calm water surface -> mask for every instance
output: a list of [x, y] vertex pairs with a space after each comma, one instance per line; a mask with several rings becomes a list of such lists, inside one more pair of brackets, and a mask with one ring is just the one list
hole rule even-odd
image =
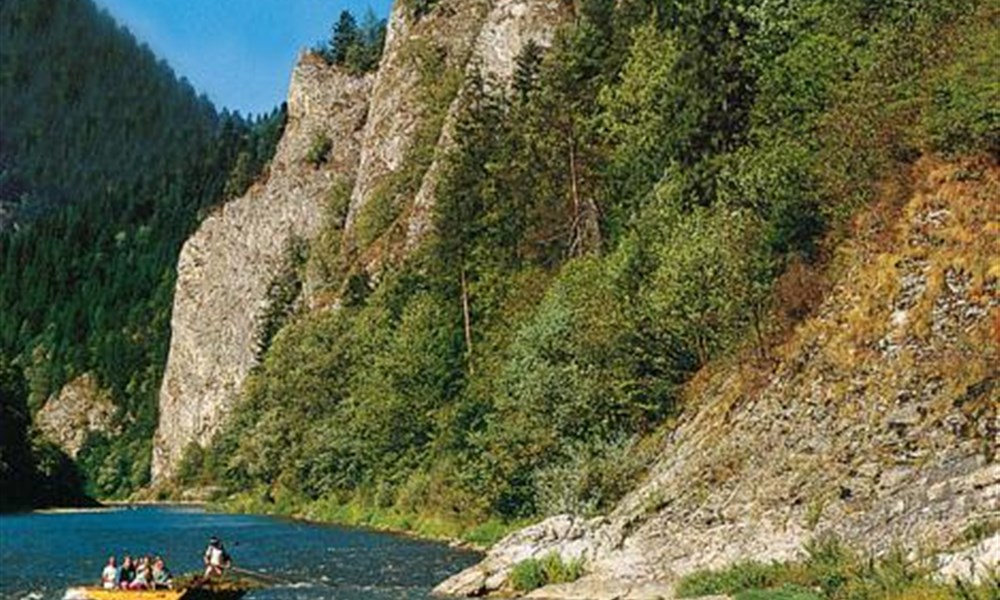
[[96, 582], [109, 554], [161, 554], [174, 574], [198, 570], [208, 537], [215, 534], [223, 538], [237, 566], [277, 577], [284, 583], [246, 595], [246, 600], [362, 600], [405, 600], [430, 598], [429, 591], [438, 582], [477, 561], [477, 554], [394, 535], [259, 516], [212, 514], [199, 509], [161, 506], [126, 508], [86, 512], [7, 515], [0, 516], [0, 597], [4, 600], [36, 600], [61, 599], [67, 586]]

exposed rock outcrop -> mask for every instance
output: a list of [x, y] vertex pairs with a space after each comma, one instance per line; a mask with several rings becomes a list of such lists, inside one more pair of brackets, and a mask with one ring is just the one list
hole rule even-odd
[[75, 378], [68, 383], [57, 393], [52, 395], [35, 417], [37, 426], [46, 437], [55, 443], [70, 457], [75, 459], [90, 433], [110, 433], [113, 427], [116, 409], [109, 393], [100, 388], [95, 377], [88, 373]]
[[[494, 0], [474, 45], [471, 58], [466, 69], [478, 69], [502, 84], [510, 80], [514, 72], [517, 57], [526, 44], [533, 42], [543, 48], [548, 47], [560, 24], [567, 22], [571, 15], [570, 5], [562, 0]], [[451, 104], [438, 142], [436, 158], [429, 168], [413, 201], [413, 206], [407, 221], [405, 248], [411, 250], [419, 245], [425, 238], [430, 229], [430, 218], [436, 195], [443, 162], [440, 158], [453, 142], [454, 131], [461, 99], [457, 97]]]
[[1000, 518], [1000, 473], [997, 410], [1000, 400], [997, 325], [1000, 321], [999, 267], [995, 259], [996, 211], [990, 206], [1000, 194], [1000, 168], [991, 163], [940, 165], [924, 160], [915, 171], [916, 193], [903, 210], [892, 242], [881, 245], [861, 238], [846, 246], [836, 286], [816, 314], [801, 325], [779, 352], [775, 369], [764, 378], [745, 377], [739, 364], [719, 367], [691, 385], [688, 417], [666, 442], [646, 481], [607, 517], [586, 522], [559, 516], [502, 540], [480, 564], [440, 585], [439, 594], [476, 595], [500, 589], [516, 562], [552, 552], [585, 559], [590, 573], [575, 584], [539, 591], [537, 597], [639, 598], [645, 586], [668, 586], [676, 577], [700, 568], [720, 567], [738, 560], [794, 559], [804, 543], [820, 532], [833, 532], [852, 545], [880, 553], [899, 543], [909, 548], [947, 549], [939, 564], [950, 574], [981, 574], [998, 564], [998, 533], [970, 549], [955, 548], [966, 532]]
[[[565, 0], [440, 0], [429, 13], [416, 17], [408, 3], [396, 2], [389, 20], [385, 50], [376, 75], [356, 79], [307, 56], [296, 66], [289, 95], [289, 122], [265, 181], [209, 217], [181, 251], [175, 296], [170, 353], [160, 395], [160, 423], [154, 447], [153, 469], [154, 481], [169, 476], [189, 443], [206, 444], [224, 421], [242, 383], [257, 360], [257, 335], [269, 285], [279, 269], [284, 249], [291, 238], [312, 238], [320, 227], [324, 196], [338, 183], [353, 182], [343, 234], [343, 264], [356, 264], [375, 277], [386, 260], [399, 259], [420, 242], [427, 229], [436, 186], [439, 158], [450, 143], [461, 78], [474, 65], [503, 79], [514, 71], [514, 59], [529, 38], [544, 46], [571, 11]], [[395, 219], [375, 238], [359, 242], [359, 222], [370, 203]], [[317, 134], [325, 134], [334, 144], [329, 162], [316, 170], [304, 161]], [[436, 89], [436, 97], [428, 97], [429, 83]], [[441, 78], [450, 78], [452, 85], [441, 85]]]
[[[184, 246], [180, 256], [172, 319], [171, 344], [160, 395], [160, 420], [154, 445], [153, 474], [155, 482], [170, 476], [188, 443], [206, 444], [222, 424], [246, 376], [257, 361], [259, 324], [267, 303], [267, 290], [282, 265], [287, 245], [295, 238], [311, 239], [319, 228], [327, 194], [340, 178], [353, 178], [357, 166], [372, 77], [354, 77], [308, 54], [300, 58], [292, 76], [288, 101], [288, 122], [265, 181], [255, 184], [245, 196], [227, 203], [207, 218]], [[323, 164], [308, 160], [309, 154], [325, 138], [333, 144]]]
[[[417, 145], [436, 142], [440, 125], [434, 123], [443, 103], [447, 106], [452, 98], [438, 96], [446, 89], [430, 95], [426, 89], [431, 85], [440, 88], [444, 78], [463, 72], [470, 57], [473, 46], [491, 4], [490, 0], [441, 0], [431, 12], [418, 18], [407, 2], [396, 2], [390, 17], [385, 50], [374, 85], [358, 174], [352, 194], [345, 230], [345, 238], [350, 249], [365, 252], [358, 246], [371, 244], [367, 231], [358, 231], [365, 226], [363, 213], [371, 203], [395, 204], [390, 212], [401, 213], [408, 199], [398, 197], [407, 191], [394, 181], [405, 167], [421, 169], [414, 154]], [[385, 251], [375, 256], [360, 256], [366, 270], [377, 271]], [[417, 173], [410, 176], [418, 180], [423, 174]]]
[[[415, 19], [406, 3], [396, 3], [390, 20], [386, 49], [375, 83], [358, 175], [352, 194], [345, 232], [350, 249], [360, 251], [362, 268], [375, 274], [386, 260], [409, 252], [421, 242], [429, 228], [430, 209], [433, 205], [441, 159], [450, 144], [458, 105], [459, 84], [448, 97], [433, 97], [424, 89], [428, 81], [441, 89], [441, 79], [453, 79], [457, 84], [471, 68], [478, 68], [502, 81], [509, 78], [514, 70], [516, 57], [529, 39], [544, 47], [550, 43], [558, 26], [570, 19], [572, 3], [565, 0], [441, 0], [429, 14]], [[396, 203], [397, 221], [388, 233], [399, 237], [393, 248], [380, 247], [369, 253], [358, 247], [358, 220], [370, 202]], [[411, 189], [395, 180], [406, 169], [416, 169], [418, 173], [409, 175], [418, 183]], [[429, 160], [419, 155], [428, 149], [417, 146], [429, 143], [433, 146]]]

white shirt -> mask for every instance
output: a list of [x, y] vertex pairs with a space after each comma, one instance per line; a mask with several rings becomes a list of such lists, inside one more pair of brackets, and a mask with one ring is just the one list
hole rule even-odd
[[213, 566], [223, 566], [223, 552], [221, 548], [212, 546], [208, 549], [206, 553], [208, 559], [208, 563]]
[[105, 589], [113, 589], [116, 587], [116, 583], [118, 576], [118, 571], [116, 567], [107, 564], [102, 573], [102, 584]]

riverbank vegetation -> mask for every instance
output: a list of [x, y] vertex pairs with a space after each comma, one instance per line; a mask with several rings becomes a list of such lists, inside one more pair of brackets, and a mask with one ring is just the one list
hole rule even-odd
[[996, 113], [995, 2], [970, 0], [927, 1], [731, 0], [709, 3], [587, 0], [548, 51], [530, 43], [521, 52], [511, 87], [474, 73], [465, 83], [454, 140], [438, 188], [433, 239], [424, 248], [381, 273], [378, 284], [337, 256], [309, 258], [341, 269], [328, 275], [344, 289], [339, 310], [295, 314], [276, 335], [244, 389], [240, 406], [211, 449], [190, 455], [177, 487], [222, 483], [222, 495], [282, 512], [325, 515], [350, 522], [377, 521], [390, 514], [399, 528], [421, 530], [421, 523], [442, 523], [459, 532], [485, 522], [502, 524], [564, 512], [591, 514], [607, 511], [641, 476], [660, 433], [682, 409], [681, 388], [699, 368], [718, 357], [739, 351], [767, 363], [771, 340], [818, 304], [825, 266], [855, 211], [872, 201], [878, 186], [926, 153], [996, 154], [1000, 146], [1000, 116]]
[[573, 559], [564, 561], [560, 555], [553, 553], [538, 559], [531, 558], [520, 562], [513, 568], [509, 578], [510, 585], [516, 592], [527, 592], [551, 584], [567, 583], [575, 581], [583, 575], [583, 559]]
[[[0, 4], [0, 267], [0, 366], [26, 382], [1, 394], [5, 433], [0, 443], [0, 487], [6, 490], [30, 490], [57, 479], [68, 489], [85, 482], [88, 494], [119, 499], [148, 483], [152, 441], [157, 419], [157, 393], [166, 358], [176, 261], [182, 243], [213, 205], [244, 192], [270, 158], [283, 129], [283, 109], [253, 118], [216, 110], [211, 103], [91, 1], [50, 0], [13, 0]], [[66, 382], [90, 372], [112, 396], [118, 409], [112, 432], [87, 440], [75, 466], [64, 457], [55, 462], [78, 475], [52, 474], [55, 448], [30, 431], [30, 417]], [[23, 502], [61, 503], [79, 495], [79, 490], [64, 489], [56, 494], [27, 493]]]
[[997, 600], [1000, 596], [1000, 573], [980, 573], [981, 583], [977, 585], [956, 581], [934, 579], [931, 566], [909, 556], [900, 549], [878, 558], [865, 556], [849, 549], [833, 536], [821, 536], [805, 547], [805, 557], [800, 561], [767, 563], [744, 562], [719, 570], [698, 571], [681, 579], [677, 586], [677, 597], [682, 598], [723, 595], [739, 600], [881, 600], [893, 599], [932, 600]]

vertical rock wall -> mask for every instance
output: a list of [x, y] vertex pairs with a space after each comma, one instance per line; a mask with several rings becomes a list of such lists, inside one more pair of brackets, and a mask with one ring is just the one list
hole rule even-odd
[[[490, 5], [490, 0], [440, 0], [430, 13], [416, 18], [405, 2], [397, 2], [391, 15], [385, 50], [374, 85], [358, 174], [352, 193], [345, 231], [348, 247], [356, 246], [359, 215], [371, 201], [406, 202], [402, 199], [375, 193], [382, 184], [405, 167], [414, 147], [419, 129], [429, 120], [434, 109], [424, 89], [427, 83], [436, 84], [452, 69], [464, 70]], [[435, 62], [435, 73], [425, 72]]]
[[[171, 325], [171, 344], [160, 395], [160, 421], [154, 444], [153, 481], [161, 481], [172, 474], [186, 446], [192, 442], [206, 444], [222, 424], [247, 374], [257, 361], [259, 318], [267, 307], [267, 289], [281, 267], [287, 245], [294, 238], [311, 239], [318, 231], [327, 194], [338, 178], [355, 176], [372, 77], [353, 77], [311, 55], [303, 55], [292, 74], [288, 103], [288, 122], [265, 181], [257, 183], [244, 196], [226, 204], [209, 216], [184, 246], [180, 256]], [[305, 160], [316, 139], [324, 136], [333, 142], [327, 163], [317, 167]]]

